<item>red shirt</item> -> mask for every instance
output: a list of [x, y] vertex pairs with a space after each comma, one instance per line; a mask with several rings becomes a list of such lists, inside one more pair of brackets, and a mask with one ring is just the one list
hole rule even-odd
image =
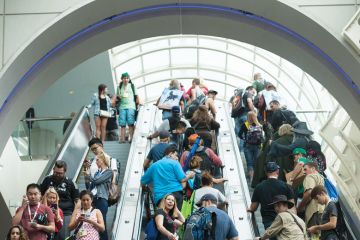
[[[47, 220], [47, 225], [50, 225], [50, 223], [54, 223], [54, 215], [52, 211], [48, 206], [41, 204], [40, 205], [36, 205], [28, 207], [28, 206], [24, 209], [21, 220], [20, 221], [20, 225], [24, 228], [28, 235], [29, 239], [30, 240], [47, 240], [47, 233], [43, 231], [34, 229], [30, 225], [30, 221], [34, 219], [37, 219], [42, 218]], [[38, 224], [42, 224], [39, 222], [38, 220]], [[30, 215], [29, 212], [29, 208], [30, 210]], [[36, 216], [34, 216], [35, 214], [36, 212]], [[31, 213], [31, 218], [30, 216]]]

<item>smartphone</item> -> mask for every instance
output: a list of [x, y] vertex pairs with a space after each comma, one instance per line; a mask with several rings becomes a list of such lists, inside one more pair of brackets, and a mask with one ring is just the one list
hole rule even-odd
[[57, 209], [58, 207], [58, 205], [56, 204], [51, 204], [51, 208], [53, 209]]

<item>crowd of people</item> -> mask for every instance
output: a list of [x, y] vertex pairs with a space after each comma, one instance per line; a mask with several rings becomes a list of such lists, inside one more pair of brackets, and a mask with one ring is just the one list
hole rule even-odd
[[[318, 239], [329, 240], [338, 239], [334, 230], [336, 226], [337, 209], [330, 200], [324, 185], [326, 160], [319, 144], [311, 138], [313, 132], [288, 108], [273, 84], [265, 80], [257, 73], [252, 84], [243, 89], [236, 89], [230, 100], [231, 116], [234, 120], [239, 149], [245, 155], [247, 177], [254, 190], [248, 212], [255, 212], [259, 205], [265, 232], [259, 239]], [[162, 123], [147, 138], [154, 143], [143, 164], [144, 174], [140, 181], [151, 201], [147, 201], [147, 217], [149, 221], [146, 228], [147, 239], [194, 239], [195, 235], [203, 239], [239, 239], [239, 234], [232, 221], [227, 214], [227, 199], [224, 194], [222, 184], [228, 180], [222, 177], [223, 162], [218, 155], [216, 137], [221, 126], [216, 119], [217, 113], [215, 105], [217, 91], [208, 89], [202, 78], [195, 78], [187, 92], [178, 80], [171, 80], [169, 86], [164, 89], [155, 105], [162, 110]], [[9, 230], [8, 239], [28, 239], [32, 240], [59, 239], [108, 239], [106, 221], [111, 185], [116, 183], [119, 170], [117, 160], [106, 154], [103, 148], [103, 141], [107, 139], [119, 141], [120, 143], [131, 142], [136, 122], [137, 108], [141, 101], [128, 73], [123, 73], [115, 95], [108, 95], [106, 85], [100, 84], [97, 91], [91, 99], [96, 127], [96, 135], [88, 144], [95, 157], [90, 161], [86, 160], [83, 166], [86, 188], [79, 192], [74, 183], [65, 176], [67, 163], [58, 159], [51, 175], [45, 178], [41, 185], [29, 184], [21, 206], [17, 211], [13, 219], [13, 227]]]

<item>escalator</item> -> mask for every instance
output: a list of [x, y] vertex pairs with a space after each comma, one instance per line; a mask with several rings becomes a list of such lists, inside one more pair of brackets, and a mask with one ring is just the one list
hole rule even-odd
[[[253, 239], [259, 233], [253, 215], [247, 212], [246, 210], [250, 204], [250, 197], [240, 154], [236, 142], [236, 138], [233, 131], [233, 124], [230, 118], [224, 103], [217, 106], [218, 109], [217, 118], [221, 125], [220, 131], [217, 137], [217, 144], [219, 156], [222, 160], [225, 167], [223, 170], [223, 176], [229, 180], [220, 188], [227, 198], [229, 203], [228, 213], [239, 232], [240, 239]], [[151, 148], [151, 143], [145, 138], [154, 126], [154, 120], [156, 113], [151, 107], [147, 107], [148, 111], [138, 116], [144, 119], [148, 119], [149, 121], [139, 126], [137, 138], [140, 138], [136, 147], [136, 151], [129, 154], [129, 161], [124, 180], [123, 191], [124, 194], [118, 205], [117, 214], [113, 230], [113, 239], [144, 239], [143, 221], [144, 216], [144, 199], [140, 185], [140, 179], [143, 171], [142, 164], [145, 158], [146, 154]]]
[[[93, 159], [93, 152], [89, 151], [88, 143], [94, 134], [91, 125], [90, 116], [87, 107], [83, 107], [72, 121], [67, 129], [62, 143], [60, 148], [53, 159], [49, 161], [41, 175], [38, 181], [39, 185], [46, 176], [50, 175], [56, 161], [60, 159], [66, 162], [68, 166], [66, 174], [67, 177], [77, 184], [79, 191], [86, 189], [85, 186], [85, 182], [83, 174], [81, 174], [82, 170], [82, 164], [85, 159]], [[124, 143], [126, 144], [120, 144], [117, 142], [104, 142], [104, 151], [112, 157], [117, 159], [118, 164], [120, 164], [119, 185], [124, 187], [123, 181], [128, 160], [129, 152], [130, 154], [132, 147], [137, 145], [138, 140], [136, 137], [138, 132], [136, 129], [132, 144]], [[106, 221], [106, 224], [109, 236], [111, 236], [113, 228], [114, 221], [117, 211], [118, 204], [117, 204], [109, 208]], [[147, 109], [145, 109], [140, 110], [140, 115], [145, 115], [141, 113]], [[143, 118], [139, 117], [139, 121]]]

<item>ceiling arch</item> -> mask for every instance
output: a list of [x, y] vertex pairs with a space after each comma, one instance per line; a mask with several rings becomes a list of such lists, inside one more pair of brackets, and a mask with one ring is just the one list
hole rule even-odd
[[27, 46], [12, 59], [11, 63], [2, 70], [0, 80], [2, 86], [0, 94], [0, 126], [2, 130], [2, 137], [0, 141], [0, 150], [4, 145], [7, 138], [27, 108], [54, 82], [65, 73], [83, 61], [103, 51], [120, 44], [149, 37], [176, 34], [198, 34], [218, 36], [237, 40], [253, 44], [273, 52], [297, 65], [319, 80], [349, 113], [358, 126], [360, 122], [360, 111], [349, 111], [358, 107], [360, 101], [359, 96], [359, 77], [360, 73], [359, 62], [338, 39], [312, 20], [294, 8], [283, 2], [272, 0], [267, 1], [253, 0], [223, 1], [219, 7], [219, 2], [214, 0], [202, 1], [189, 1], [185, 4], [175, 1], [154, 1], [137, 1], [125, 0], [120, 3], [106, 0], [102, 1], [89, 1], [66, 12], [36, 37], [28, 42]]

